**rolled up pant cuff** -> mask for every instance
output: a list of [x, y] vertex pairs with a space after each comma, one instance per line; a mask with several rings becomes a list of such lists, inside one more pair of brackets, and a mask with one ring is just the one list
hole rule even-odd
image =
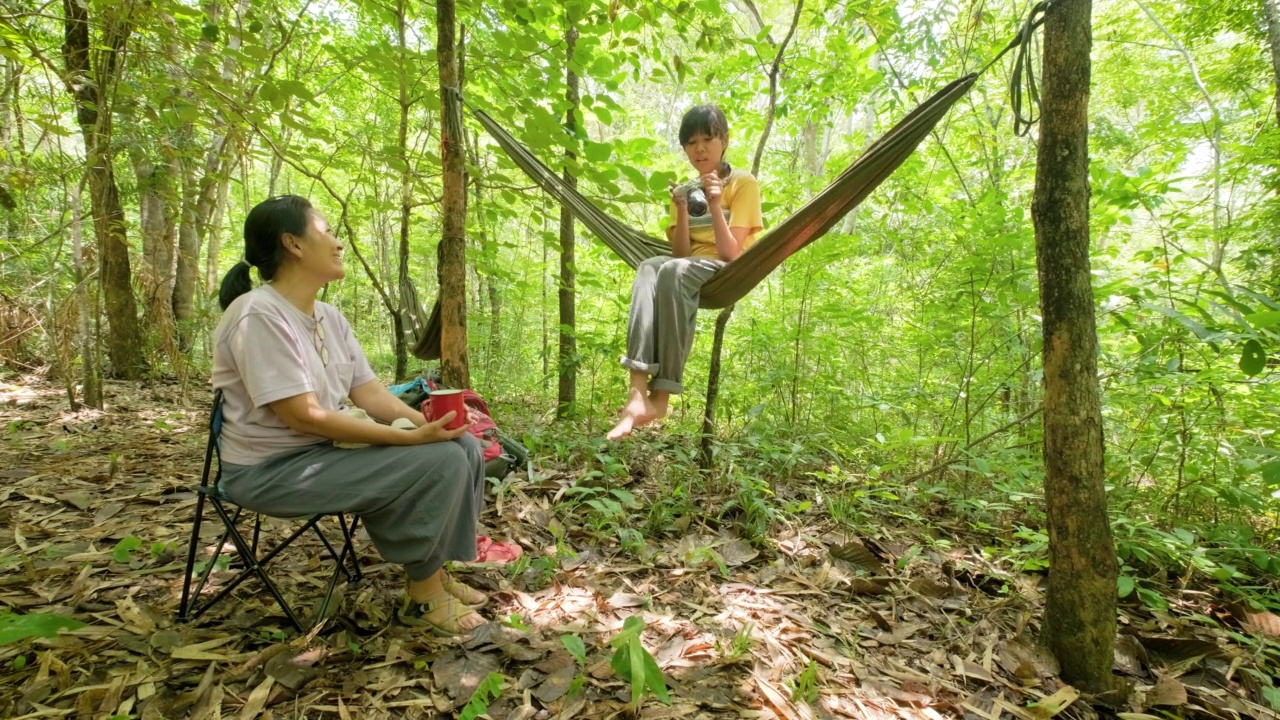
[[684, 389], [681, 383], [667, 379], [654, 377], [649, 384], [650, 391], [656, 391], [667, 392], [671, 394], [683, 394]]
[[650, 375], [656, 375], [660, 369], [660, 365], [641, 362], [624, 356], [619, 360], [622, 366], [634, 371], [643, 372]]

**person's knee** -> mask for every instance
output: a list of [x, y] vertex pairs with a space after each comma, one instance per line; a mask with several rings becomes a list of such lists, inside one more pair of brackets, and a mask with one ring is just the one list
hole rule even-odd
[[642, 283], [649, 281], [660, 273], [662, 268], [670, 261], [670, 258], [660, 256], [647, 259], [637, 266], [636, 277], [636, 283]]
[[657, 279], [657, 286], [660, 291], [669, 291], [678, 287], [684, 274], [687, 264], [680, 259], [670, 260], [658, 270]]
[[483, 453], [483, 448], [479, 440], [475, 437], [469, 434], [465, 434], [454, 441], [463, 451], [468, 465], [468, 467], [483, 466], [484, 462]]

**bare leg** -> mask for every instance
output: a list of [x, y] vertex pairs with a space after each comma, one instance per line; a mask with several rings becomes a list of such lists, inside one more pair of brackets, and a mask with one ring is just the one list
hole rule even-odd
[[421, 617], [428, 622], [452, 631], [454, 625], [463, 632], [473, 629], [485, 623], [485, 619], [475, 612], [461, 612], [459, 606], [462, 602], [445, 588], [446, 578], [443, 567], [427, 579], [416, 581], [410, 581], [408, 585], [408, 594], [413, 603], [433, 603], [432, 609]]
[[668, 414], [670, 393], [666, 391], [661, 391], [655, 390], [650, 392], [648, 397], [650, 406], [653, 412], [653, 420], [663, 419]]
[[655, 419], [655, 411], [649, 400], [648, 383], [648, 376], [644, 371], [631, 370], [630, 375], [630, 386], [628, 394], [628, 400], [621, 410], [619, 422], [609, 432], [606, 437], [610, 440], [616, 440], [629, 435], [634, 428], [650, 423]]

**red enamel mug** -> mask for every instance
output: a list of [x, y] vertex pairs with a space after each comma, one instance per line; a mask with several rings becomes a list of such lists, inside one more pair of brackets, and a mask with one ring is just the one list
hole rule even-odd
[[428, 422], [436, 422], [451, 411], [456, 413], [454, 418], [444, 427], [448, 430], [456, 429], [466, 425], [467, 415], [462, 391], [455, 389], [442, 389], [433, 391], [429, 395], [427, 403], [423, 405], [424, 416]]

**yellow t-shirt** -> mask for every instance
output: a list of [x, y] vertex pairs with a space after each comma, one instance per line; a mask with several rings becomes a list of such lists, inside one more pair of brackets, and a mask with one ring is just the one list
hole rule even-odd
[[[742, 244], [744, 251], [753, 244], [762, 228], [761, 196], [758, 182], [749, 172], [733, 169], [723, 184], [721, 206], [730, 228], [745, 228], [749, 231]], [[716, 246], [711, 216], [709, 212], [700, 217], [689, 216], [690, 253], [692, 257], [698, 257], [718, 259], [719, 255]], [[676, 204], [672, 200], [666, 233], [669, 240], [676, 224], [677, 212]]]

